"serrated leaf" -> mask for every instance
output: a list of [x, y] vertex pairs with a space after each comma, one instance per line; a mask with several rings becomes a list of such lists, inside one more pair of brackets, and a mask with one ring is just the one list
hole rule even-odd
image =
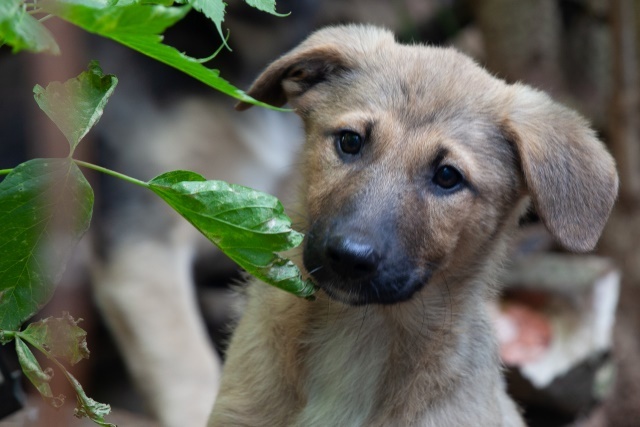
[[71, 154], [80, 141], [97, 122], [103, 114], [104, 108], [118, 81], [114, 75], [104, 75], [97, 61], [91, 61], [87, 69], [78, 76], [63, 83], [53, 82], [47, 85], [46, 89], [37, 84], [34, 88], [34, 97], [39, 106], [64, 134], [70, 145]]
[[275, 197], [249, 188], [220, 181], [209, 181], [196, 173], [185, 171], [176, 171], [163, 174], [148, 182], [149, 187], [232, 259], [251, 274], [268, 283], [299, 296], [307, 297], [316, 292], [313, 283], [302, 279], [298, 268], [290, 261], [276, 254], [293, 248], [302, 243], [303, 235], [291, 229], [291, 220], [285, 215], [283, 206]]
[[225, 10], [226, 4], [221, 0], [186, 0], [186, 3], [192, 6], [197, 11], [202, 13], [213, 22], [224, 44], [228, 47], [222, 28], [222, 23], [224, 20]]
[[17, 330], [20, 325], [40, 309], [50, 298], [56, 284], [60, 279], [72, 250], [90, 225], [93, 203], [93, 191], [79, 169], [71, 159], [34, 159], [17, 166], [0, 184], [0, 222], [2, 229], [0, 236], [0, 329]]
[[30, 324], [20, 335], [27, 338], [30, 343], [36, 343], [47, 351], [52, 356], [63, 359], [72, 365], [74, 365], [83, 359], [89, 358], [89, 351], [87, 347], [86, 338], [87, 333], [76, 324], [83, 319], [76, 320], [65, 311], [61, 318], [50, 317]]
[[54, 407], [61, 407], [65, 399], [63, 395], [54, 396], [49, 383], [53, 375], [53, 371], [49, 367], [45, 372], [41, 367], [32, 352], [20, 337], [16, 335], [15, 339], [17, 356], [22, 370], [25, 375], [43, 397]]
[[128, 47], [188, 74], [215, 89], [241, 101], [273, 109], [277, 109], [254, 99], [222, 78], [217, 70], [207, 68], [198, 60], [190, 57], [169, 46], [162, 43], [161, 33], [167, 28], [183, 18], [190, 9], [190, 6], [178, 7], [166, 7], [158, 5], [135, 4], [113, 7], [99, 7], [83, 4], [79, 4], [73, 0], [46, 0], [40, 3], [43, 9], [58, 16], [63, 19], [88, 31], [118, 42]]
[[57, 55], [60, 53], [60, 49], [49, 30], [36, 19], [29, 14], [23, 6], [23, 0], [2, 0], [0, 3], [0, 45], [5, 44], [11, 46], [14, 53], [24, 50], [35, 52], [46, 52]]
[[290, 14], [283, 14], [277, 13], [275, 9], [276, 7], [276, 0], [244, 0], [247, 4], [257, 9], [271, 14], [277, 16], [284, 17]]

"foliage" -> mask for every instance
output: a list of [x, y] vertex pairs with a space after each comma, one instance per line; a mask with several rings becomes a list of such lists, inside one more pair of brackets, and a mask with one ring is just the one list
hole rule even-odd
[[[86, 71], [64, 83], [54, 82], [45, 87], [34, 86], [35, 101], [67, 138], [70, 148], [68, 158], [32, 159], [0, 174], [7, 175], [0, 183], [0, 222], [4, 225], [0, 237], [0, 343], [5, 344], [13, 340], [24, 373], [46, 400], [56, 407], [62, 405], [65, 396], [55, 396], [50, 385], [53, 369], [42, 368], [27, 344], [42, 352], [63, 374], [74, 388], [77, 399], [76, 417], [87, 416], [99, 425], [112, 426], [104, 420], [111, 408], [90, 398], [62, 362], [72, 365], [89, 356], [85, 338], [86, 334], [68, 313], [57, 319], [49, 318], [31, 324], [21, 332], [20, 327], [48, 302], [74, 248], [89, 227], [93, 206], [93, 191], [78, 166], [91, 168], [139, 185], [157, 194], [242, 267], [263, 281], [300, 296], [310, 298], [315, 290], [311, 282], [302, 278], [299, 270], [293, 263], [277, 254], [300, 245], [303, 235], [291, 229], [291, 222], [277, 198], [245, 187], [210, 180], [190, 171], [168, 172], [145, 182], [73, 158], [74, 151], [82, 139], [97, 122], [117, 84], [116, 76], [103, 74], [97, 62], [92, 61]], [[34, 15], [51, 14], [93, 33], [109, 38], [178, 69], [238, 100], [264, 106], [220, 77], [218, 71], [206, 68], [201, 60], [191, 58], [162, 42], [162, 32], [185, 16], [192, 7], [213, 20], [221, 36], [225, 4], [220, 0], [179, 0], [176, 7], [171, 0], [3, 0], [0, 4], [0, 43], [11, 46], [14, 53], [22, 50], [58, 54], [60, 50], [53, 36]], [[275, 0], [246, 0], [249, 5], [275, 15]]]
[[62, 317], [56, 318], [50, 317], [31, 324], [23, 331], [0, 331], [0, 341], [9, 342], [12, 338], [16, 344], [16, 352], [23, 372], [44, 398], [54, 407], [61, 407], [66, 397], [62, 395], [54, 396], [50, 384], [54, 374], [53, 369], [49, 368], [43, 370], [38, 361], [25, 342], [27, 342], [42, 353], [60, 369], [71, 385], [76, 393], [77, 404], [74, 415], [79, 418], [87, 417], [97, 424], [109, 427], [116, 427], [103, 419], [112, 410], [107, 404], [97, 402], [86, 395], [80, 384], [76, 379], [58, 359], [75, 366], [81, 359], [89, 358], [89, 351], [86, 340], [87, 333], [78, 326], [78, 322], [83, 319], [76, 320], [67, 313], [63, 313]]
[[298, 268], [290, 261], [281, 257], [277, 253], [296, 247], [302, 242], [303, 235], [291, 229], [291, 221], [285, 214], [281, 203], [274, 197], [249, 188], [218, 181], [208, 181], [203, 177], [190, 171], [176, 171], [163, 174], [149, 182], [150, 188], [191, 223], [228, 256], [250, 273], [265, 282], [302, 297], [309, 297], [314, 293], [314, 287], [311, 282], [301, 280]]
[[79, 169], [70, 158], [60, 159], [34, 159], [19, 165], [0, 183], [0, 222], [4, 231], [0, 234], [0, 330], [14, 330], [31, 317], [51, 298], [55, 284], [60, 278], [71, 252], [89, 226], [93, 203], [93, 191]]
[[104, 75], [96, 61], [90, 63], [88, 71], [75, 78], [63, 84], [59, 82], [51, 82], [46, 89], [37, 84], [34, 89], [35, 99], [40, 107], [58, 127], [65, 136], [69, 142], [71, 155], [80, 141], [97, 122], [103, 114], [104, 107], [117, 85], [117, 78], [112, 75]]
[[14, 338], [19, 362], [25, 375], [42, 395], [53, 407], [61, 407], [65, 399], [64, 395], [54, 396], [50, 386], [50, 382], [55, 372], [50, 368], [43, 370], [34, 355], [25, 343], [27, 342], [42, 353], [59, 368], [72, 386], [76, 394], [77, 404], [74, 415], [80, 418], [87, 417], [97, 424], [108, 427], [116, 427], [103, 419], [110, 411], [110, 405], [97, 402], [87, 396], [79, 382], [65, 367], [59, 359], [72, 365], [89, 356], [89, 351], [86, 344], [86, 332], [77, 326], [78, 322], [67, 313], [63, 313], [63, 317], [57, 318], [50, 317], [31, 324], [23, 331], [0, 331], [0, 341], [7, 342]]
[[[32, 14], [51, 14], [87, 31], [113, 40], [150, 57], [180, 70], [219, 91], [239, 100], [269, 108], [273, 107], [255, 100], [219, 76], [219, 71], [205, 67], [202, 62], [210, 60], [214, 56], [201, 60], [190, 57], [170, 46], [162, 43], [162, 33], [184, 17], [192, 7], [211, 18], [222, 36], [221, 24], [224, 18], [225, 3], [221, 0], [178, 0], [183, 6], [174, 6], [171, 0], [42, 0], [38, 1], [16, 0], [2, 0], [7, 3], [0, 4], [0, 44], [5, 43], [13, 47], [14, 52], [25, 50], [58, 54], [59, 48], [51, 34], [42, 23], [33, 18]], [[248, 4], [266, 12], [279, 15], [275, 10], [275, 0], [247, 0]]]

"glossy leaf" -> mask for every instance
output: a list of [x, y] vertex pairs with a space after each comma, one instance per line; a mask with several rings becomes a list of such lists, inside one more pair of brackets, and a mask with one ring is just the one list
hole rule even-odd
[[302, 279], [298, 268], [290, 261], [276, 254], [293, 248], [302, 243], [303, 235], [291, 229], [291, 221], [285, 214], [281, 203], [274, 197], [249, 188], [218, 181], [209, 181], [196, 173], [185, 171], [175, 171], [166, 173], [155, 178], [148, 183], [151, 189], [162, 198], [232, 259], [251, 274], [268, 283], [299, 296], [308, 297], [314, 293], [315, 289], [312, 283]]
[[80, 141], [97, 122], [103, 114], [104, 107], [115, 88], [118, 80], [114, 75], [104, 75], [100, 67], [96, 61], [91, 61], [87, 70], [78, 76], [63, 83], [53, 82], [47, 85], [46, 89], [37, 84], [34, 88], [34, 97], [40, 107], [58, 127], [68, 140], [72, 154]]
[[93, 200], [93, 191], [80, 171], [70, 158], [60, 159], [34, 159], [17, 166], [0, 184], [0, 222], [2, 229], [0, 236], [0, 329], [17, 330], [20, 325], [40, 309], [50, 298], [56, 284], [60, 279], [72, 250], [88, 228], [92, 214]]
[[24, 50], [35, 52], [47, 52], [56, 55], [60, 53], [59, 47], [48, 29], [36, 19], [30, 15], [24, 7], [22, 0], [2, 0], [0, 3], [0, 45], [5, 44], [11, 46], [14, 53]]

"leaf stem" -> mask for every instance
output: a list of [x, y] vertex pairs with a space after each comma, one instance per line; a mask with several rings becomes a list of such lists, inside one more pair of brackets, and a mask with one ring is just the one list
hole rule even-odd
[[106, 174], [123, 180], [136, 185], [146, 188], [150, 187], [148, 183], [134, 178], [111, 170], [97, 165], [74, 159], [73, 160], [77, 165], [81, 166], [101, 172]]
[[9, 342], [15, 338], [17, 332], [15, 331], [4, 330], [0, 330], [0, 344], [5, 344]]
[[0, 169], [0, 176], [7, 175], [14, 169]]
[[208, 57], [200, 59], [196, 59], [197, 62], [202, 64], [207, 62], [215, 58], [226, 45], [227, 40], [228, 42], [229, 35], [229, 31], [227, 31], [227, 36], [224, 38], [223, 43], [213, 54]]

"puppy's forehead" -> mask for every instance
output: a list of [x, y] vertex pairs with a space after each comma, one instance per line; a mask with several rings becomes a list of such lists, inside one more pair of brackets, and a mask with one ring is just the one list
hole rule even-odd
[[474, 115], [495, 115], [497, 88], [491, 77], [468, 58], [453, 50], [418, 46], [408, 46], [396, 45], [397, 49], [388, 49], [383, 61], [364, 61], [359, 68], [354, 69], [351, 78], [358, 89], [358, 95], [382, 109], [404, 114], [408, 121], [413, 123], [428, 119], [444, 119], [451, 115], [469, 114]]
[[[468, 57], [453, 49], [419, 45], [405, 45], [397, 43], [391, 33], [368, 27], [332, 28], [319, 32], [308, 41], [313, 45], [339, 43], [347, 71], [337, 76], [333, 93], [340, 100], [339, 104], [367, 106], [404, 115], [409, 123], [416, 124], [430, 118], [435, 119], [454, 114], [481, 114], [487, 116], [499, 115], [501, 97], [505, 95], [505, 84], [493, 77]], [[330, 102], [335, 105], [337, 100], [333, 96]]]

